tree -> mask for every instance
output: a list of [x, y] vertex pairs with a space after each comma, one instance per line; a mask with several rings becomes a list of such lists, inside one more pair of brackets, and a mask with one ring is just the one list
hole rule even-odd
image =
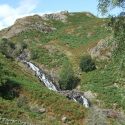
[[[115, 17], [111, 17], [110, 20], [109, 24], [110, 24], [109, 26], [111, 27], [114, 37], [114, 41], [116, 41], [118, 46], [118, 48], [117, 46], [118, 50], [122, 50], [125, 48], [123, 48], [125, 44], [125, 19], [124, 17], [120, 15], [120, 16]], [[117, 7], [121, 8], [125, 8], [125, 0], [99, 0], [98, 9], [100, 13], [101, 11], [101, 14], [106, 14], [109, 10], [114, 8]]]
[[80, 69], [85, 72], [88, 72], [96, 69], [95, 63], [94, 62], [91, 57], [92, 56], [83, 56], [80, 61]]
[[[116, 45], [116, 48], [113, 55], [114, 55], [114, 59], [113, 57], [114, 63], [116, 63], [116, 67], [117, 67], [115, 72], [113, 73], [117, 75], [117, 81], [120, 82], [120, 80], [125, 79], [121, 77], [125, 76], [124, 75], [125, 67], [125, 46], [124, 48], [125, 44], [125, 18], [123, 13], [120, 13], [120, 15], [116, 17], [112, 17], [111, 16], [110, 21], [108, 26], [110, 26], [112, 30], [113, 36], [113, 40], [111, 41], [114, 41]], [[98, 8], [101, 13], [101, 14], [105, 14], [110, 10], [108, 9], [112, 9], [116, 7], [123, 8], [124, 10], [125, 6], [125, 0], [99, 0]]]
[[74, 70], [73, 72], [72, 66], [67, 60], [63, 65], [62, 69], [60, 73], [59, 84], [61, 89], [65, 90], [69, 89], [67, 90], [70, 90], [76, 87], [78, 80], [74, 75]]
[[121, 8], [125, 8], [125, 0], [98, 0], [99, 2], [98, 7], [99, 13], [100, 11], [102, 15], [106, 14], [108, 11], [112, 9], [117, 7]]

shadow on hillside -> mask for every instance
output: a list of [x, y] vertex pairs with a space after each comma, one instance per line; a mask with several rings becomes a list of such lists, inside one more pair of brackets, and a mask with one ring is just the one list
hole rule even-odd
[[21, 89], [20, 85], [16, 83], [16, 82], [11, 80], [7, 80], [7, 82], [1, 85], [0, 86], [0, 97], [1, 97], [7, 100], [11, 100], [17, 97], [19, 97], [20, 89]]

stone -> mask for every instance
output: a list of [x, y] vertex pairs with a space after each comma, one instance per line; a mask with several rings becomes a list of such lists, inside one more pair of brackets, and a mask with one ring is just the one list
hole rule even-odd
[[42, 114], [46, 112], [46, 108], [40, 107], [37, 105], [33, 106], [31, 106], [30, 109], [32, 112], [38, 113]]
[[118, 112], [111, 109], [107, 109], [102, 112], [105, 114], [107, 118], [111, 118], [115, 119], [119, 117], [119, 113]]
[[64, 22], [66, 22], [67, 18], [66, 14], [68, 13], [66, 12], [62, 12], [58, 13], [46, 14], [42, 16], [44, 20], [50, 20], [50, 19], [54, 20], [58, 20]]
[[12, 25], [12, 26], [2, 30], [0, 33], [0, 35], [4, 38], [10, 38], [22, 32], [30, 30], [37, 30], [37, 31], [46, 33], [51, 32], [56, 29], [54, 27], [50, 27], [50, 26], [46, 24], [42, 16], [36, 15], [32, 15], [34, 16], [29, 16], [18, 19], [15, 21], [14, 25]]
[[89, 50], [89, 53], [93, 59], [103, 60], [107, 60], [111, 58], [112, 54], [112, 53], [117, 46], [114, 41], [112, 42], [110, 42], [112, 38], [106, 38], [108, 39], [103, 39], [98, 42], [97, 45]]
[[90, 100], [92, 101], [93, 100], [96, 98], [96, 94], [91, 92], [92, 91], [86, 91], [85, 93], [84, 91], [84, 96]]
[[46, 111], [46, 109], [44, 108], [40, 108], [39, 111], [41, 113], [45, 113]]
[[68, 119], [66, 118], [68, 117], [63, 116], [61, 120], [62, 120], [63, 123], [66, 123]]

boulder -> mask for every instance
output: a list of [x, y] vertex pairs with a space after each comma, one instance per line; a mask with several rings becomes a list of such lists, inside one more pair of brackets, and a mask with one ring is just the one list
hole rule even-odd
[[46, 111], [46, 109], [44, 108], [40, 108], [39, 111], [41, 113], [45, 113]]
[[93, 59], [103, 60], [107, 60], [111, 58], [112, 54], [112, 53], [117, 46], [116, 43], [111, 41], [111, 38], [106, 38], [108, 39], [103, 39], [98, 42], [97, 45], [89, 50], [89, 53]]
[[38, 113], [42, 114], [46, 112], [46, 108], [40, 107], [37, 105], [35, 106], [31, 106], [30, 109], [32, 112]]
[[63, 116], [62, 119], [61, 119], [63, 123], [66, 123], [68, 121], [67, 117]]

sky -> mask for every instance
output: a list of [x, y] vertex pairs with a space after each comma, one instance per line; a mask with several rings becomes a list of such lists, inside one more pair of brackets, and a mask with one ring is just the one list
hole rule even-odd
[[[2, 29], [12, 25], [18, 17], [19, 18], [23, 17], [25, 16], [37, 14], [42, 15], [46, 13], [50, 13], [63, 11], [66, 10], [70, 12], [84, 12], [84, 11], [93, 13], [96, 16], [100, 15], [99, 14], [97, 10], [98, 0], [0, 0], [0, 29]], [[118, 13], [118, 11], [117, 9], [112, 11], [113, 15], [115, 13]]]

